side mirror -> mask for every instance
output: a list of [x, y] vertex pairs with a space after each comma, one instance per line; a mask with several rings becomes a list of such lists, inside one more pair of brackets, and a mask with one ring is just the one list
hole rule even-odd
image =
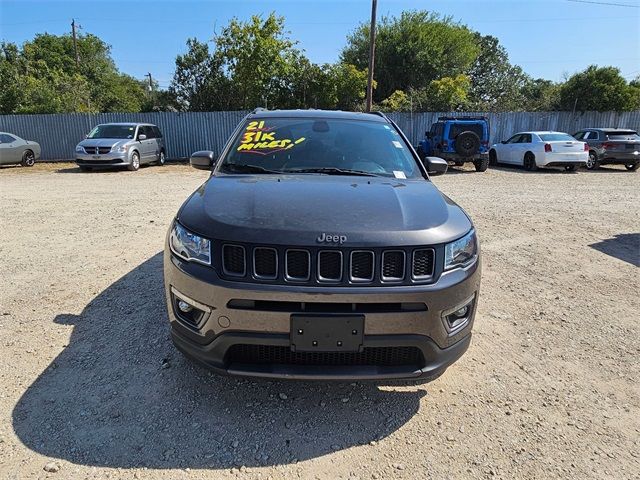
[[137, 136], [139, 141], [146, 140], [147, 136], [145, 134], [141, 134]]
[[445, 174], [448, 168], [448, 163], [444, 159], [437, 157], [425, 157], [424, 164], [430, 176], [436, 176]]
[[216, 160], [216, 156], [214, 152], [210, 151], [197, 151], [192, 154], [190, 158], [190, 165], [194, 168], [204, 170], [211, 170], [215, 164]]

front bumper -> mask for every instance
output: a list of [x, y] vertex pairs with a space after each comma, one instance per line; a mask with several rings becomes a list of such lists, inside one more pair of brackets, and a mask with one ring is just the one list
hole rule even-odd
[[[218, 277], [212, 268], [182, 261], [166, 248], [164, 256], [165, 289], [173, 342], [184, 354], [219, 373], [248, 376], [306, 379], [428, 379], [437, 377], [464, 353], [469, 346], [480, 286], [480, 258], [467, 268], [446, 272], [433, 284], [416, 286], [380, 287], [312, 287], [254, 284], [228, 281]], [[323, 314], [344, 314], [344, 305], [353, 306], [353, 314], [362, 313], [365, 318], [361, 353], [345, 353], [338, 361], [334, 355], [328, 363], [315, 364], [304, 357], [291, 352], [291, 314], [300, 312], [299, 308], [321, 307]], [[451, 330], [442, 313], [473, 298], [466, 324]], [[177, 316], [176, 301], [183, 298], [202, 309], [204, 313], [194, 326]], [[410, 351], [418, 353], [410, 362], [367, 361], [380, 355], [402, 355]], [[267, 353], [257, 360], [234, 357], [234, 346], [241, 346], [245, 350]], [[425, 308], [413, 308], [421, 304]]]
[[130, 160], [127, 152], [115, 152], [114, 151], [104, 154], [85, 154], [76, 152], [76, 163], [80, 166], [100, 167], [121, 166], [126, 166], [130, 164]]

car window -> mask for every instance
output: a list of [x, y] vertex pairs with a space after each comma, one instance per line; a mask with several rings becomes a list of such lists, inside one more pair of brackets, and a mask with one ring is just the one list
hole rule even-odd
[[0, 134], [0, 143], [13, 143], [15, 140], [16, 142], [16, 138], [10, 135], [6, 134], [2, 134], [1, 136]]
[[161, 132], [157, 126], [153, 126], [152, 128], [154, 131], [155, 137], [157, 138], [161, 138], [163, 137]]
[[151, 139], [155, 138], [155, 132], [151, 126], [144, 126], [143, 129], [142, 133], [143, 133], [146, 135], [147, 139]]
[[640, 136], [634, 131], [627, 131], [625, 132], [608, 132], [606, 137], [610, 140], [640, 140]]
[[508, 144], [519, 143], [519, 141], [522, 135], [521, 134], [517, 134], [513, 136], [508, 140], [507, 141]]
[[532, 141], [532, 135], [530, 134], [522, 134], [519, 139], [517, 143], [531, 143]]
[[575, 141], [575, 138], [567, 134], [563, 133], [543, 133], [538, 135], [540, 137], [542, 141]]
[[422, 173], [406, 143], [392, 125], [376, 121], [310, 118], [266, 118], [258, 120], [250, 120], [245, 123], [219, 167], [219, 171], [226, 173], [260, 173], [260, 168], [279, 173], [284, 173], [307, 169], [329, 169], [352, 170], [378, 175], [399, 178], [421, 178]]
[[588, 137], [588, 132], [581, 131], [574, 134], [573, 137], [576, 139], [581, 140]]
[[599, 136], [598, 133], [599, 132], [593, 131], [588, 132], [588, 133], [585, 138], [588, 139], [592, 139], [597, 140]]
[[454, 139], [461, 133], [467, 131], [471, 131], [475, 133], [479, 138], [483, 138], [483, 123], [454, 123], [450, 124], [449, 133], [449, 139]]
[[132, 139], [135, 133], [135, 125], [114, 125], [104, 124], [96, 126], [88, 135], [87, 138], [92, 139], [99, 139], [103, 138], [114, 139]]

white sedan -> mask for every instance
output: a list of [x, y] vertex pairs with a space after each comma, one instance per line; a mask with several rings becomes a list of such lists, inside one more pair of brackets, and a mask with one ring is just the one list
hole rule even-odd
[[531, 171], [535, 170], [539, 167], [562, 167], [571, 172], [578, 167], [586, 165], [589, 153], [588, 144], [577, 140], [566, 133], [549, 131], [518, 132], [508, 140], [492, 145], [489, 154], [490, 164], [495, 166], [499, 163], [520, 165]]

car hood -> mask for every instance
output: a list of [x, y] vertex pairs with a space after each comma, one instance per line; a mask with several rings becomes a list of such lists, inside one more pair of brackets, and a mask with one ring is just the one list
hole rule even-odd
[[87, 147], [110, 147], [123, 145], [132, 140], [130, 139], [115, 139], [102, 138], [98, 139], [86, 139], [80, 142], [78, 146]]
[[212, 239], [268, 244], [303, 245], [315, 245], [317, 236], [323, 233], [347, 236], [346, 245], [375, 246], [436, 244], [451, 241], [467, 233], [472, 225], [463, 210], [442, 193], [429, 180], [399, 180], [377, 177], [355, 177], [312, 175], [277, 176], [271, 175], [218, 175], [210, 177], [183, 205], [178, 215], [178, 221], [191, 231]]

